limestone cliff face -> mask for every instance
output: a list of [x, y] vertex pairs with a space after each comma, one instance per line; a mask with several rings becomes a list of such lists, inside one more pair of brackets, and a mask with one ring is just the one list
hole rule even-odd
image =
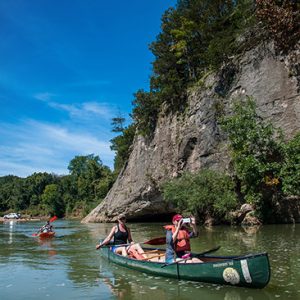
[[246, 52], [243, 56], [234, 59], [232, 64], [226, 66], [217, 74], [209, 74], [200, 85], [189, 92], [188, 107], [184, 114], [178, 115], [160, 115], [154, 136], [151, 141], [146, 141], [142, 136], [136, 136], [128, 163], [124, 167], [113, 187], [101, 204], [96, 207], [82, 222], [105, 222], [114, 221], [120, 213], [125, 213], [129, 219], [141, 219], [153, 215], [157, 216], [172, 213], [172, 208], [163, 201], [158, 186], [165, 180], [177, 176], [180, 172], [187, 171], [193, 172], [205, 167], [217, 170], [227, 170], [230, 162], [226, 141], [218, 125], [217, 118], [220, 113], [230, 113], [231, 102], [236, 98], [240, 98], [246, 95], [253, 96], [256, 101], [260, 115], [282, 129], [287, 140], [293, 137], [300, 129], [300, 47], [285, 56], [276, 55], [271, 44], [259, 46]]

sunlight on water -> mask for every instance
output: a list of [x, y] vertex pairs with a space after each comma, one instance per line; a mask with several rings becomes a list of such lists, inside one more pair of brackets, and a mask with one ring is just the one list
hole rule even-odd
[[[32, 235], [43, 223], [25, 223], [11, 222], [0, 224], [0, 299], [39, 299], [43, 298], [68, 299], [193, 299], [252, 300], [275, 299], [299, 299], [300, 290], [299, 286], [300, 278], [300, 225], [272, 225], [248, 229], [220, 226], [209, 229], [200, 228], [200, 236], [192, 241], [193, 252], [201, 252], [221, 244], [218, 254], [223, 255], [243, 254], [268, 251], [271, 265], [271, 280], [268, 286], [262, 290], [242, 288], [184, 281], [149, 275], [115, 265], [110, 263], [95, 250], [95, 246], [99, 239], [107, 235], [111, 228], [111, 224], [93, 224], [83, 225], [76, 221], [63, 221], [57, 220], [55, 223], [56, 237], [50, 240], [40, 240]], [[162, 223], [150, 224], [130, 224], [134, 240], [142, 241], [163, 235]]]

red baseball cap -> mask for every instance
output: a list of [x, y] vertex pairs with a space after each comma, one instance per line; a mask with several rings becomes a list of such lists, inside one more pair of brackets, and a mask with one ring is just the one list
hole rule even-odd
[[172, 221], [172, 222], [181, 220], [182, 218], [183, 220], [183, 216], [179, 214], [177, 214], [173, 216]]

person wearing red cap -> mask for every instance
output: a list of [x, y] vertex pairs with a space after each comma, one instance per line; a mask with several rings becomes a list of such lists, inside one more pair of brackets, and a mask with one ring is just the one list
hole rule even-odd
[[[190, 242], [190, 237], [196, 237], [198, 234], [195, 220], [194, 216], [190, 218], [190, 223], [186, 223], [182, 222], [184, 221], [182, 215], [178, 214], [173, 216], [172, 221], [173, 225], [167, 225], [163, 227], [166, 229], [166, 263], [171, 263], [177, 260], [175, 258], [181, 258], [188, 253], [186, 251], [191, 251]], [[186, 224], [190, 225], [193, 231], [190, 231], [186, 226]]]

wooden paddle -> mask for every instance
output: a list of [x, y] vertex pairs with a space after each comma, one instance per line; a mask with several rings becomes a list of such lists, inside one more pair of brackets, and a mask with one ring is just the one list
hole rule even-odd
[[181, 262], [185, 261], [193, 257], [200, 258], [204, 256], [206, 254], [214, 252], [220, 249], [221, 246], [217, 246], [217, 247], [211, 249], [200, 253], [199, 254], [195, 254], [191, 257], [190, 257], [183, 259], [167, 264], [165, 264], [162, 266], [160, 267], [162, 268], [172, 265], [177, 264]]
[[[50, 223], [55, 221], [57, 218], [57, 216], [53, 216], [49, 221]], [[33, 233], [32, 236], [38, 236], [39, 233]]]
[[[109, 247], [114, 246], [118, 247], [127, 246], [135, 244], [140, 244], [157, 245], [164, 245], [166, 242], [166, 238], [164, 237], [158, 237], [160, 238], [156, 238], [149, 240], [148, 240], [144, 242], [136, 242], [132, 244], [128, 243], [124, 244], [113, 245], [113, 244], [104, 245], [101, 247]], [[100, 247], [95, 250], [102, 248]]]
[[158, 237], [160, 238], [155, 238], [142, 243], [142, 244], [157, 245], [162, 245], [166, 244], [166, 237]]

